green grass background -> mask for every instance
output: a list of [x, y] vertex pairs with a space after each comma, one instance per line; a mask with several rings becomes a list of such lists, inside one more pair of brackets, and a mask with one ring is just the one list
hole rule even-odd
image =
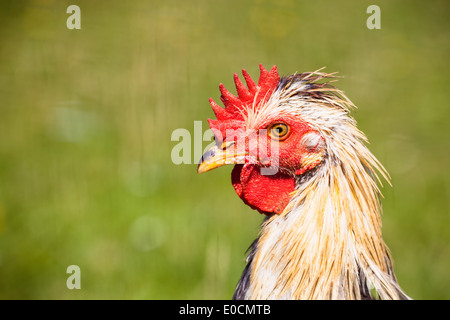
[[[359, 108], [353, 115], [371, 142], [370, 148], [391, 173], [393, 187], [384, 186], [383, 235], [392, 252], [399, 283], [411, 297], [418, 299], [450, 299], [450, 200], [449, 63], [450, 35], [449, 6], [447, 1], [267, 1], [77, 1], [0, 1], [0, 299], [230, 299], [244, 265], [245, 250], [257, 235], [262, 216], [246, 207], [235, 194], [230, 182], [231, 166], [198, 176], [195, 164], [173, 165], [170, 152], [177, 142], [170, 139], [174, 129], [186, 128], [193, 134], [194, 120], [203, 121], [203, 131], [207, 128], [206, 118], [213, 116], [207, 98], [219, 98], [218, 84], [222, 82], [233, 92], [232, 74], [244, 68], [257, 80], [259, 62], [269, 68], [276, 63], [281, 75], [315, 70], [326, 65], [328, 72], [338, 71], [343, 77], [337, 84]], [[366, 27], [367, 7], [375, 3], [381, 7], [381, 30], [370, 30]], [[75, 3], [81, 7], [81, 30], [68, 30], [66, 7]], [[81, 290], [68, 290], [66, 268], [73, 263], [81, 268]]]

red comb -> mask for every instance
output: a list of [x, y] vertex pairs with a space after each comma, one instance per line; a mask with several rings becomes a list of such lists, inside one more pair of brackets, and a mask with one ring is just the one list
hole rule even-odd
[[253, 107], [257, 109], [260, 105], [268, 100], [270, 96], [277, 87], [280, 77], [276, 66], [273, 66], [269, 72], [259, 63], [260, 71], [260, 76], [257, 86], [250, 76], [244, 68], [242, 71], [247, 87], [243, 84], [236, 73], [234, 75], [234, 80], [237, 91], [237, 96], [234, 95], [225, 88], [222, 83], [219, 86], [221, 94], [220, 98], [226, 108], [220, 107], [211, 97], [209, 100], [210, 104], [216, 116], [217, 120], [207, 119], [211, 128], [215, 133], [220, 132], [224, 138], [226, 129], [237, 129], [242, 126], [242, 123], [249, 107]]

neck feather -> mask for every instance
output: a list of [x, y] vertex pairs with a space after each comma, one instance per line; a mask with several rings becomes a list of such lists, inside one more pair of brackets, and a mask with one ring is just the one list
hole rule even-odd
[[249, 264], [250, 282], [244, 297], [251, 299], [360, 299], [371, 298], [392, 299], [408, 298], [398, 286], [393, 270], [390, 254], [382, 238], [381, 229], [379, 191], [375, 178], [378, 179], [374, 169], [378, 169], [385, 178], [386, 176], [382, 167], [365, 146], [361, 143], [358, 150], [364, 150], [357, 155], [347, 154], [344, 148], [337, 147], [333, 153], [329, 152], [327, 159], [314, 171], [297, 180], [296, 188], [288, 205], [282, 214], [270, 216], [264, 223], [259, 238], [255, 243]]

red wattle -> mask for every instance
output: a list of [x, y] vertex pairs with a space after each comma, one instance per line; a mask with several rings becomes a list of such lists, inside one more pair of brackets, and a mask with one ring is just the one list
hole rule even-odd
[[235, 166], [232, 172], [232, 183], [238, 196], [248, 205], [253, 209], [268, 215], [273, 213], [280, 214], [287, 205], [290, 199], [289, 194], [295, 190], [295, 179], [291, 176], [279, 172], [273, 175], [264, 175], [260, 173], [261, 168], [252, 164], [240, 164]]

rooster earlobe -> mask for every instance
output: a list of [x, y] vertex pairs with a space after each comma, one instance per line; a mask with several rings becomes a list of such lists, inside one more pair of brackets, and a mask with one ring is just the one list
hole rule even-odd
[[325, 147], [325, 140], [322, 135], [318, 132], [314, 131], [312, 131], [303, 135], [303, 136], [300, 142], [305, 152], [312, 153], [316, 153], [322, 151]]
[[305, 134], [302, 138], [300, 142], [302, 149], [302, 155], [300, 163], [300, 168], [295, 170], [295, 175], [301, 175], [319, 165], [322, 161], [325, 153], [326, 143], [324, 138], [320, 133], [315, 131], [312, 131]]

